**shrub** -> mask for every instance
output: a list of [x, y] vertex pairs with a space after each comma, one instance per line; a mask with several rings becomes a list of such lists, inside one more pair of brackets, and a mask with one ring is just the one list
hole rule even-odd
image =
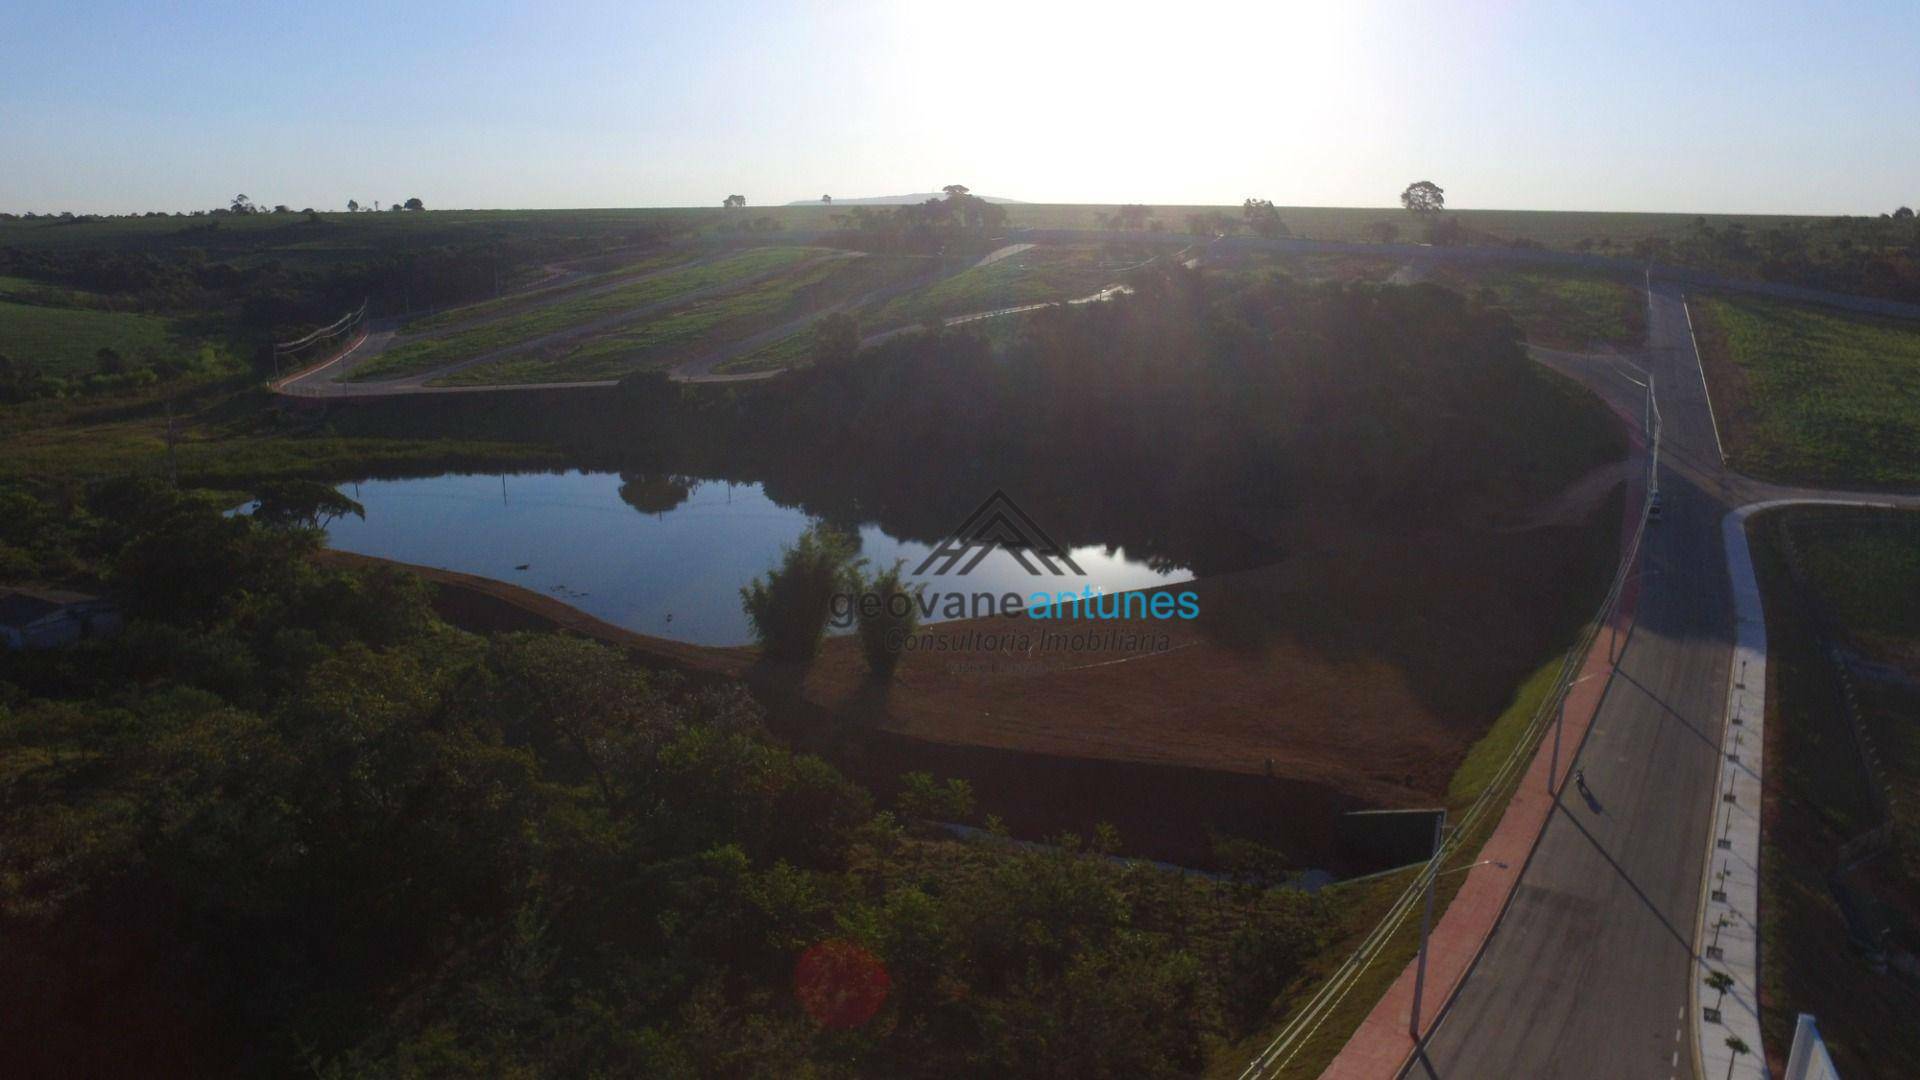
[[780, 566], [769, 573], [764, 581], [758, 577], [741, 589], [742, 607], [767, 659], [806, 663], [816, 655], [828, 620], [835, 590], [842, 584], [857, 555], [857, 538], [823, 525], [807, 529], [783, 554]]
[[902, 584], [902, 562], [897, 560], [894, 565], [862, 583], [854, 576], [858, 632], [862, 653], [872, 674], [882, 680], [891, 678], [900, 658], [902, 640], [915, 631], [919, 621], [917, 600], [925, 586], [916, 583], [909, 588]]

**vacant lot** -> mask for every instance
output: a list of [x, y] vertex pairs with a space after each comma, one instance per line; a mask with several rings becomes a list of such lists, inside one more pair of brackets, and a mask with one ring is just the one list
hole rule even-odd
[[148, 315], [0, 301], [0, 354], [12, 360], [32, 362], [49, 375], [70, 376], [88, 373], [99, 369], [98, 352], [105, 347], [130, 363], [148, 353], [163, 355], [175, 351], [169, 320]]
[[1725, 448], [1735, 468], [1774, 480], [1835, 485], [1898, 487], [1920, 484], [1920, 324], [1845, 315], [1817, 308], [1755, 297], [1710, 295], [1695, 298], [1690, 306]]
[[557, 300], [442, 335], [406, 339], [356, 368], [349, 377], [355, 380], [393, 378], [428, 371], [630, 310], [788, 267], [829, 253], [821, 249], [785, 246], [752, 249], [726, 258], [643, 279], [623, 287]]
[[[1760, 517], [1751, 529], [1765, 598], [1769, 640], [1768, 734], [1762, 896], [1763, 1023], [1771, 1056], [1783, 1058], [1799, 1011], [1816, 1014], [1842, 1076], [1920, 1076], [1920, 1029], [1911, 1023], [1917, 996], [1896, 972], [1876, 971], [1865, 943], [1909, 953], [1920, 951], [1920, 727], [1920, 609], [1910, 599], [1920, 593], [1920, 514], [1832, 508], [1796, 508]], [[1837, 852], [1884, 821], [1869, 792], [1874, 784], [1892, 788], [1891, 849], [1842, 868]], [[1852, 683], [1858, 715], [1878, 761], [1870, 768], [1855, 741], [1841, 671]], [[1836, 665], [1828, 648], [1836, 646], [1844, 660]]]
[[1127, 246], [1064, 245], [1038, 247], [959, 273], [931, 287], [893, 300], [861, 316], [864, 329], [881, 330], [920, 322], [1026, 304], [1069, 300], [1088, 295], [1115, 281], [1122, 272], [1155, 256], [1155, 251]]
[[651, 273], [691, 261], [713, 250], [694, 247], [678, 247], [657, 252], [622, 263], [615, 268], [544, 287], [535, 287], [507, 296], [453, 308], [415, 318], [405, 324], [405, 333], [412, 334], [440, 331], [481, 320], [497, 318], [571, 297], [616, 283], [622, 279]]
[[1645, 293], [1638, 282], [1604, 272], [1569, 269], [1537, 268], [1519, 269], [1495, 266], [1439, 263], [1433, 267], [1430, 280], [1485, 299], [1509, 311], [1532, 343], [1561, 348], [1583, 349], [1598, 345], [1633, 347], [1645, 339]]
[[[456, 372], [435, 384], [464, 385], [611, 379], [635, 371], [668, 367], [753, 338], [925, 271], [930, 261], [889, 256], [866, 256], [805, 262], [763, 282], [726, 295], [700, 300], [602, 334], [518, 354]], [[803, 331], [788, 336], [811, 341]]]

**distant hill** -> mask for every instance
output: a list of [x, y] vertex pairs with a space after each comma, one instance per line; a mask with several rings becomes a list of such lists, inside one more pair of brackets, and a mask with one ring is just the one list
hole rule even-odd
[[[869, 206], [902, 205], [922, 203], [929, 199], [936, 199], [944, 197], [942, 192], [930, 192], [925, 193], [872, 197], [848, 198], [834, 197], [833, 206]], [[986, 202], [999, 204], [1020, 205], [1023, 201], [991, 196], [979, 196]], [[793, 201], [785, 205], [794, 206], [819, 204], [818, 198]]]

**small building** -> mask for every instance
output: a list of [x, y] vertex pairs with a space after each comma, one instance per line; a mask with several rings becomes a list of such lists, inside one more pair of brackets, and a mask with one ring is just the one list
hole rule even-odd
[[0, 644], [9, 650], [54, 648], [86, 638], [109, 635], [121, 628], [122, 617], [118, 607], [110, 600], [71, 591], [23, 586], [0, 586]]

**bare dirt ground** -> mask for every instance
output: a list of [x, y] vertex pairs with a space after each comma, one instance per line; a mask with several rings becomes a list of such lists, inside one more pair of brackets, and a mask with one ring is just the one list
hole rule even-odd
[[[1070, 620], [1050, 625], [1069, 638], [1113, 631], [1165, 638], [1165, 650], [1061, 648], [1040, 638], [1045, 622], [1020, 616], [941, 623], [924, 629], [928, 646], [904, 657], [892, 687], [875, 692], [852, 639], [831, 640], [804, 684], [807, 698], [890, 731], [935, 742], [1260, 774], [1324, 784], [1376, 807], [1427, 805], [1444, 792], [1455, 767], [1534, 667], [1545, 661], [1566, 631], [1567, 584], [1599, 581], [1613, 549], [1607, 500], [1588, 501], [1597, 484], [1585, 484], [1589, 513], [1517, 531], [1383, 538], [1323, 528], [1321, 542], [1271, 566], [1167, 588], [1196, 592], [1202, 611], [1197, 620]], [[999, 638], [1025, 634], [1030, 651], [1006, 650]]]

